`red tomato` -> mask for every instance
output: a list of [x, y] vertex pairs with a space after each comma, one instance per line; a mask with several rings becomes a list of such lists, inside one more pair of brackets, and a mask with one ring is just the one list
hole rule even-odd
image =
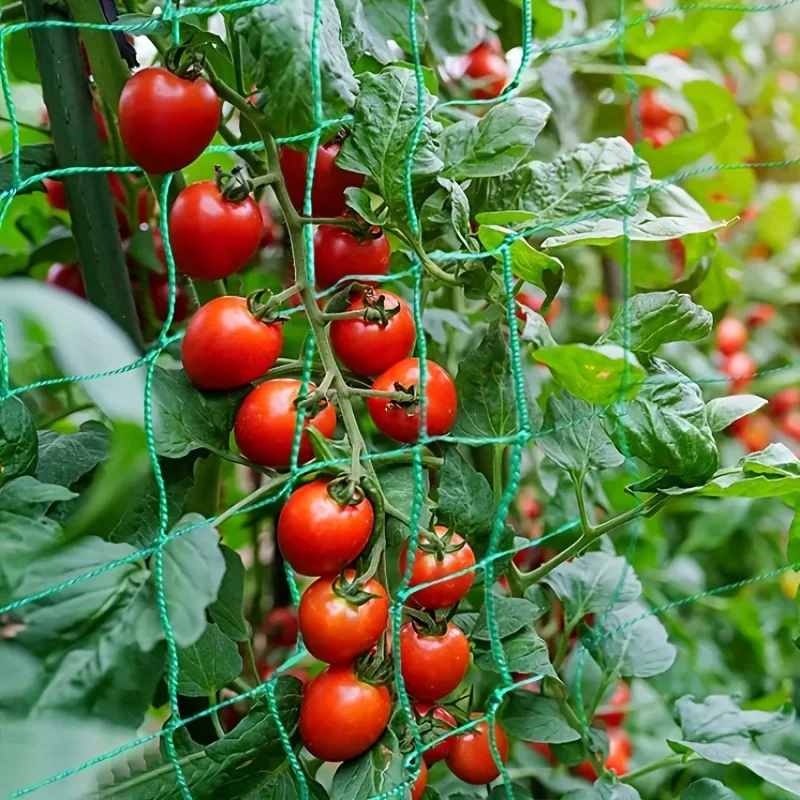
[[790, 387], [779, 391], [770, 399], [769, 404], [770, 411], [776, 416], [781, 416], [791, 410], [800, 407], [800, 388]]
[[[446, 434], [455, 422], [458, 405], [455, 385], [449, 374], [440, 365], [427, 360], [427, 376], [425, 392], [427, 436], [440, 436]], [[415, 443], [419, 436], [420, 426], [420, 408], [418, 403], [413, 409], [413, 413], [409, 414], [410, 409], [385, 398], [369, 397], [367, 401], [368, 411], [377, 428], [388, 437], [404, 443]], [[397, 391], [398, 385], [406, 389], [419, 385], [419, 359], [409, 358], [396, 363], [377, 378], [371, 387], [375, 391]]]
[[506, 82], [508, 69], [506, 61], [493, 47], [486, 43], [481, 43], [468, 54], [465, 74], [478, 83], [470, 92], [471, 96], [475, 99], [494, 99], [502, 93]]
[[686, 261], [686, 251], [685, 244], [679, 239], [672, 239], [667, 242], [667, 248], [671, 258], [676, 268], [677, 276], [681, 275], [685, 269]]
[[188, 325], [182, 344], [182, 362], [187, 375], [198, 387], [209, 390], [229, 390], [248, 384], [264, 375], [274, 364], [281, 352], [283, 337], [280, 323], [265, 323], [255, 318], [248, 309], [246, 298], [226, 296], [214, 299], [199, 309]]
[[[436, 580], [440, 580], [460, 571], [474, 566], [476, 562], [474, 554], [471, 548], [458, 533], [454, 533], [450, 541], [451, 545], [464, 544], [460, 549], [445, 553], [442, 559], [438, 561], [436, 554], [417, 549], [414, 554], [414, 559], [409, 586], [413, 587]], [[432, 609], [446, 608], [459, 602], [469, 590], [474, 580], [474, 570], [420, 590], [409, 597], [409, 601], [423, 608]], [[405, 573], [408, 555], [408, 544], [401, 549], [399, 561], [400, 572]], [[443, 536], [448, 530], [443, 526], [435, 526], [434, 533], [438, 536]], [[427, 541], [424, 535], [419, 538], [422, 545]]]
[[550, 763], [554, 765], [558, 763], [550, 747], [547, 743], [533, 742], [528, 742], [528, 747], [546, 758]]
[[[365, 176], [340, 169], [335, 163], [335, 159], [339, 152], [341, 145], [337, 142], [330, 142], [318, 148], [315, 163], [312, 190], [312, 216], [337, 217], [345, 213], [347, 207], [344, 193], [347, 188], [364, 186]], [[302, 211], [304, 203], [308, 162], [307, 153], [282, 146], [280, 156], [280, 165], [291, 201], [298, 211]]]
[[595, 718], [604, 722], [611, 728], [620, 726], [626, 717], [627, 713], [627, 707], [630, 702], [630, 689], [627, 683], [620, 680], [615, 691], [604, 706], [598, 712]]
[[[465, 782], [475, 785], [487, 784], [496, 779], [500, 773], [493, 756], [490, 744], [488, 721], [482, 720], [470, 731], [456, 737], [450, 754], [447, 758], [447, 765], [456, 777]], [[508, 758], [508, 741], [505, 733], [495, 721], [494, 728], [495, 738], [501, 762], [505, 763]], [[473, 713], [473, 718], [482, 715]]]
[[428, 770], [425, 761], [423, 760], [420, 766], [421, 768], [418, 776], [412, 785], [411, 790], [411, 800], [420, 800], [426, 787], [427, 781], [427, 774]]
[[720, 322], [717, 331], [717, 349], [724, 355], [729, 356], [742, 350], [747, 342], [748, 336], [748, 332], [746, 327], [742, 321], [733, 317], [724, 317]]
[[370, 536], [374, 520], [372, 504], [365, 498], [355, 505], [340, 505], [328, 492], [329, 480], [318, 479], [295, 489], [280, 513], [277, 529], [278, 544], [285, 559], [297, 573], [308, 576], [335, 576], [362, 551]]
[[767, 324], [773, 320], [776, 314], [775, 306], [767, 303], [758, 303], [752, 308], [748, 314], [747, 321], [750, 326], [754, 327], [758, 327], [762, 325]]
[[676, 114], [660, 102], [657, 97], [655, 89], [645, 89], [640, 92], [638, 100], [638, 108], [640, 120], [643, 127], [667, 127]]
[[655, 149], [659, 149], [671, 143], [675, 138], [675, 133], [668, 128], [658, 127], [653, 127], [649, 128], [645, 128], [643, 132], [643, 138], [651, 143]]
[[148, 173], [160, 175], [182, 169], [194, 161], [210, 143], [216, 133], [221, 117], [221, 101], [211, 86], [202, 77], [192, 81], [181, 78], [161, 67], [149, 67], [139, 71], [129, 79], [123, 88], [119, 103], [119, 130], [124, 146], [134, 161]]
[[370, 235], [361, 240], [349, 231], [334, 225], [320, 225], [314, 236], [314, 259], [316, 284], [322, 288], [328, 288], [351, 275], [385, 275], [389, 269], [391, 249], [387, 239], [379, 228], [374, 228], [378, 235]]
[[[149, 272], [148, 279], [149, 291], [155, 315], [162, 322], [166, 320], [169, 307], [169, 288], [167, 276]], [[176, 286], [175, 305], [173, 323], [181, 322], [188, 314], [188, 297], [179, 282]]]
[[[355, 605], [335, 592], [335, 588], [338, 578], [323, 577], [314, 582], [302, 595], [298, 611], [300, 629], [306, 649], [318, 660], [332, 664], [350, 663], [359, 655], [369, 650], [377, 643], [388, 623], [389, 600], [385, 589], [376, 579], [369, 579], [362, 590], [376, 596], [359, 605]], [[344, 576], [351, 581], [355, 576], [354, 570], [347, 570]]]
[[263, 225], [261, 239], [259, 245], [260, 248], [264, 248], [276, 242], [278, 235], [278, 228], [273, 219], [271, 206], [266, 198], [262, 198], [259, 204]]
[[386, 686], [375, 686], [361, 680], [354, 674], [352, 666], [330, 666], [317, 676], [306, 689], [300, 706], [299, 729], [305, 747], [312, 755], [325, 761], [337, 762], [354, 758], [368, 749], [380, 738], [388, 723], [391, 711], [391, 698]]
[[299, 627], [298, 617], [294, 609], [287, 607], [272, 608], [262, 623], [262, 631], [266, 635], [268, 648], [273, 649], [279, 647], [289, 648], [294, 646], [297, 642]]
[[[436, 721], [436, 730], [431, 731], [428, 741], [439, 737], [443, 732], [437, 729], [442, 727], [457, 728], [457, 723], [452, 714], [442, 707], [434, 707], [432, 703], [422, 702], [414, 704], [418, 718], [426, 718], [431, 721]], [[427, 766], [431, 766], [447, 757], [452, 747], [452, 739], [448, 738], [433, 747], [423, 752], [423, 758]]]
[[748, 249], [747, 254], [747, 258], [754, 260], [768, 260], [771, 254], [771, 251], [768, 245], [763, 242], [758, 242]]
[[800, 440], [800, 411], [795, 409], [788, 412], [781, 421], [780, 426], [783, 432], [789, 436], [797, 440]]
[[[375, 375], [385, 371], [398, 362], [406, 358], [414, 345], [416, 330], [411, 309], [405, 301], [390, 292], [381, 291], [375, 295], [384, 297], [384, 307], [389, 310], [399, 307], [399, 311], [384, 324], [357, 319], [336, 320], [330, 324], [330, 339], [335, 354], [346, 368], [361, 375]], [[365, 309], [364, 295], [360, 294], [349, 304], [348, 311]]]
[[55, 179], [45, 178], [43, 182], [46, 188], [47, 198], [48, 202], [52, 208], [60, 210], [68, 210], [65, 186], [63, 182]]
[[52, 285], [60, 287], [81, 298], [85, 298], [86, 294], [81, 271], [78, 264], [67, 264], [55, 263], [49, 268], [46, 279], [46, 282]]
[[744, 424], [736, 433], [737, 437], [748, 450], [750, 452], [758, 452], [765, 449], [770, 443], [772, 439], [773, 425], [771, 419], [765, 414], [759, 413], [743, 418]]
[[[608, 731], [609, 741], [609, 754], [603, 766], [608, 770], [613, 770], [620, 778], [627, 773], [631, 748], [630, 741], [626, 732], [620, 728], [613, 728]], [[574, 769], [585, 780], [593, 783], [596, 779], [597, 775], [593, 765], [588, 761], [584, 761]]]
[[446, 631], [443, 635], [426, 635], [418, 631], [413, 622], [407, 622], [400, 628], [400, 650], [401, 670], [407, 693], [418, 700], [436, 701], [454, 691], [462, 681], [469, 666], [470, 654], [469, 644], [464, 632], [452, 622], [448, 623]]
[[[301, 381], [293, 379], [272, 379], [261, 384], [245, 398], [237, 414], [234, 430], [235, 439], [240, 450], [245, 457], [257, 463], [275, 468], [288, 468], [290, 461], [297, 416], [294, 402], [297, 398], [301, 387]], [[328, 405], [310, 420], [306, 417], [303, 422], [304, 427], [312, 425], [329, 439], [333, 434], [336, 426], [336, 414], [333, 405]], [[313, 450], [307, 434], [302, 433], [297, 463], [307, 463], [313, 456]], [[313, 392], [316, 388], [310, 383], [307, 392]]]
[[743, 352], [735, 352], [725, 358], [721, 368], [722, 372], [731, 379], [733, 389], [739, 389], [743, 388], [749, 384], [755, 375], [757, 368], [755, 363], [751, 356]]
[[228, 277], [247, 263], [257, 250], [263, 233], [263, 222], [259, 206], [250, 195], [237, 203], [225, 199], [214, 181], [202, 181], [189, 186], [180, 193], [172, 207], [169, 217], [170, 239], [177, 268], [194, 280], [219, 280]]
[[[544, 302], [544, 298], [539, 296], [528, 293], [521, 293], [516, 296], [517, 304], [524, 306], [538, 313], [542, 307]], [[551, 304], [550, 309], [543, 319], [550, 325], [560, 312], [560, 302], [556, 297]], [[518, 307], [515, 312], [518, 319], [525, 321], [526, 317], [526, 311], [522, 308]]]

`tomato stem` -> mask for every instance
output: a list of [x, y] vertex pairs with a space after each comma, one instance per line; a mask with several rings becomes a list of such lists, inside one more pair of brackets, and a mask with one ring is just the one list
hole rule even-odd
[[[225, 732], [220, 721], [218, 710], [215, 709], [210, 712], [211, 719], [215, 730], [219, 738], [222, 739], [225, 737]], [[217, 700], [216, 693], [213, 692], [208, 695], [209, 707], [212, 708], [217, 704]]]

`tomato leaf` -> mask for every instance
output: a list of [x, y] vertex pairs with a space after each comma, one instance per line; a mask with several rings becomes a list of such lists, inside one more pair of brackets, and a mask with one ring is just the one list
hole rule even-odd
[[[225, 560], [220, 550], [218, 533], [211, 525], [205, 524], [170, 541], [163, 549], [164, 592], [167, 610], [176, 644], [184, 648], [189, 647], [199, 639], [206, 627], [205, 609], [216, 600], [225, 570]], [[153, 580], [152, 585], [152, 605], [139, 617], [136, 635], [142, 649], [148, 650], [164, 637], [155, 597], [155, 584]], [[179, 530], [204, 521], [200, 514], [186, 514], [173, 530]]]
[[614, 773], [610, 773], [595, 782], [591, 788], [572, 791], [564, 795], [564, 800], [641, 800], [641, 795], [631, 786], [618, 782]]
[[[417, 124], [417, 104], [415, 75], [413, 71], [400, 66], [389, 66], [377, 74], [366, 73], [362, 75], [359, 96], [354, 112], [355, 122], [352, 134], [347, 137], [337, 158], [337, 164], [340, 168], [370, 176], [375, 182], [393, 217], [403, 221], [406, 216], [405, 193], [405, 159], [397, 155], [406, 151]], [[429, 183], [441, 172], [443, 165], [436, 153], [436, 141], [442, 126], [429, 115], [437, 99], [424, 90], [422, 104], [424, 116], [411, 170], [413, 183], [417, 186]]]
[[598, 470], [618, 466], [624, 462], [624, 458], [618, 451], [602, 427], [600, 410], [562, 390], [549, 396], [542, 429], [537, 436], [537, 444], [555, 464], [578, 475], [584, 475], [591, 470]]
[[706, 414], [709, 426], [715, 432], [724, 430], [733, 422], [754, 412], [766, 405], [766, 399], [752, 395], [732, 395], [713, 399], [706, 404]]
[[[528, 600], [523, 598], [497, 596], [494, 603], [495, 609], [495, 624], [494, 629], [498, 638], [502, 639], [511, 635], [536, 622], [547, 611]], [[485, 604], [479, 613], [471, 633], [473, 639], [487, 642], [491, 641], [490, 626]]]
[[30, 413], [21, 399], [12, 396], [0, 402], [0, 472], [0, 480], [5, 481], [23, 475], [35, 473], [38, 455], [38, 442], [36, 429]]
[[642, 593], [642, 586], [633, 569], [623, 557], [613, 556], [600, 552], [590, 552], [570, 562], [562, 564], [555, 568], [544, 580], [554, 591], [564, 606], [566, 617], [571, 620], [579, 619], [588, 614], [597, 614], [605, 611], [611, 606], [615, 608], [623, 607], [637, 600]]
[[391, 729], [387, 729], [379, 741], [361, 756], [341, 764], [336, 771], [331, 787], [331, 800], [367, 800], [397, 787], [404, 782], [404, 772], [397, 738]]
[[639, 385], [646, 377], [646, 373], [633, 354], [616, 345], [598, 345], [568, 344], [536, 350], [533, 354], [534, 358], [548, 367], [555, 380], [572, 395], [590, 404], [607, 405], [623, 399], [631, 400], [639, 390]]
[[199, 449], [227, 450], [236, 412], [246, 391], [203, 393], [196, 388], [182, 370], [171, 370], [156, 368], [154, 386], [155, 437], [158, 454], [170, 458], [179, 458]]
[[651, 360], [649, 376], [636, 397], [622, 407], [610, 406], [606, 409], [605, 428], [619, 449], [639, 458], [655, 470], [665, 469], [674, 485], [689, 486], [704, 483], [714, 472], [720, 462], [713, 434], [706, 417], [705, 405], [700, 388], [680, 372], [665, 361], [655, 358]]
[[369, 0], [365, 3], [360, 0], [336, 0], [342, 25], [342, 40], [348, 56], [351, 63], [355, 63], [366, 54], [370, 55], [382, 64], [386, 64], [394, 60], [394, 54], [385, 37], [370, 23], [364, 6], [370, 7]]
[[614, 316], [607, 330], [598, 342], [619, 344], [638, 353], [653, 354], [665, 343], [680, 341], [697, 341], [709, 335], [712, 329], [713, 319], [710, 313], [692, 301], [690, 296], [672, 291], [638, 294], [627, 300]]
[[[515, 783], [510, 784], [511, 797], [515, 800], [532, 800], [532, 793], [525, 787]], [[487, 800], [508, 800], [508, 795], [507, 790], [505, 785], [501, 784], [492, 788], [488, 796]], [[458, 800], [458, 796], [451, 795], [452, 800]], [[423, 800], [427, 799], [423, 794]]]
[[229, 684], [242, 673], [243, 662], [235, 642], [225, 636], [217, 625], [209, 623], [202, 635], [192, 646], [178, 650], [180, 668], [178, 690], [182, 695], [193, 697], [207, 697]]
[[443, 524], [450, 525], [473, 545], [477, 538], [488, 539], [495, 517], [495, 504], [491, 488], [486, 478], [469, 464], [454, 446], [446, 451], [439, 478], [438, 503], [438, 515]]
[[771, 712], [756, 710], [743, 710], [729, 695], [711, 695], [700, 701], [687, 694], [676, 701], [674, 711], [684, 739], [699, 742], [711, 742], [736, 737], [755, 737], [777, 732], [792, 726], [796, 716], [790, 704], [785, 704], [779, 711]]
[[41, 482], [58, 484], [62, 486], [69, 487], [105, 460], [109, 456], [111, 435], [109, 430], [99, 422], [84, 423], [77, 432], [67, 434], [49, 430], [40, 431], [38, 435], [39, 449], [36, 476]]
[[[292, 3], [265, 4], [244, 12], [236, 20], [235, 29], [241, 35], [253, 58], [253, 76], [257, 89], [262, 92], [259, 109], [267, 116], [271, 132], [278, 137], [292, 136], [312, 130], [317, 124], [314, 113], [312, 62], [312, 31], [316, 0], [298, 0]], [[341, 117], [354, 105], [358, 88], [342, 42], [341, 22], [335, 0], [321, 0], [322, 15], [318, 30], [318, 51], [322, 93], [322, 115], [326, 120]]]
[[7, 512], [30, 518], [35, 518], [46, 515], [48, 509], [53, 503], [66, 501], [79, 496], [65, 487], [54, 484], [45, 484], [30, 476], [26, 475], [11, 480], [0, 486], [0, 512]]
[[509, 352], [498, 322], [493, 322], [489, 326], [482, 340], [466, 353], [461, 362], [456, 381], [459, 403], [458, 413], [453, 433], [460, 436], [501, 438], [516, 432], [518, 424], [515, 394], [512, 381]]
[[51, 264], [55, 262], [66, 263], [74, 263], [78, 261], [77, 245], [69, 228], [59, 225], [52, 228], [44, 240], [31, 249], [28, 260], [29, 267], [42, 263]]
[[510, 693], [501, 713], [503, 729], [512, 735], [529, 742], [568, 742], [580, 739], [580, 734], [570, 726], [563, 716], [556, 701], [531, 691], [523, 690], [516, 690]]
[[[413, 505], [415, 494], [415, 483], [413, 466], [407, 465], [391, 465], [378, 470], [378, 478], [387, 503], [410, 514]], [[405, 523], [387, 514], [386, 526], [387, 543], [391, 546], [399, 545], [410, 536], [410, 529]], [[420, 523], [424, 528], [429, 525], [431, 517], [430, 505], [423, 503], [420, 516]], [[426, 498], [429, 490], [429, 478], [426, 471], [423, 475], [422, 488], [422, 496]]]
[[238, 642], [248, 641], [250, 634], [250, 627], [244, 616], [243, 603], [244, 597], [245, 568], [239, 553], [222, 544], [221, 549], [226, 565], [225, 572], [219, 590], [217, 600], [207, 608], [212, 618], [224, 635]]
[[536, 140], [548, 120], [550, 109], [544, 102], [531, 98], [516, 98], [491, 108], [484, 117], [461, 121], [449, 126], [443, 131], [440, 142], [439, 156], [445, 164], [444, 175], [455, 180], [496, 177], [511, 172], [531, 157]]
[[735, 792], [716, 780], [708, 778], [701, 778], [688, 786], [680, 795], [680, 800], [742, 800], [742, 798]]
[[428, 19], [428, 43], [437, 60], [441, 61], [448, 56], [458, 56], [468, 52], [481, 42], [486, 35], [486, 29], [495, 30], [499, 24], [487, 10], [482, 0], [427, 0], [425, 8]]
[[388, 215], [384, 209], [381, 214], [377, 214], [374, 208], [380, 206], [380, 198], [364, 189], [355, 187], [348, 187], [345, 191], [347, 205], [366, 221], [370, 225], [382, 226], [386, 223]]
[[[501, 644], [507, 668], [514, 673], [522, 673], [547, 676], [557, 678], [558, 676], [550, 662], [548, 647], [546, 642], [534, 631], [529, 629], [521, 631], [503, 639]], [[500, 668], [488, 642], [479, 642], [475, 644], [474, 655], [474, 662], [481, 670], [496, 673], [500, 673]]]
[[[24, 181], [46, 172], [58, 169], [58, 165], [53, 144], [48, 143], [26, 145], [19, 148], [19, 155], [20, 181]], [[13, 188], [13, 155], [10, 153], [0, 158], [0, 191], [5, 192]], [[46, 191], [44, 183], [40, 179], [23, 188], [18, 190], [17, 194], [23, 194]]]

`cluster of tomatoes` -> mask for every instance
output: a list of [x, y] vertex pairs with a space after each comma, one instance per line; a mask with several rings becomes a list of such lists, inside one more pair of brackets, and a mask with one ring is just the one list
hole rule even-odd
[[[640, 92], [638, 100], [638, 116], [641, 127], [641, 138], [651, 143], [654, 148], [660, 148], [670, 143], [684, 131], [684, 121], [681, 115], [664, 105], [658, 97], [655, 89], [645, 89]], [[630, 143], [635, 143], [637, 139], [637, 132], [632, 108], [628, 108], [628, 119], [625, 137]]]

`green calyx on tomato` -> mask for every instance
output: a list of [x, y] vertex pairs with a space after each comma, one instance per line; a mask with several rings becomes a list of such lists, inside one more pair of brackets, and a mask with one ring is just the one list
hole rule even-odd
[[425, 553], [433, 555], [437, 562], [442, 562], [447, 554], [455, 553], [461, 550], [465, 547], [466, 543], [460, 536], [455, 539], [456, 533], [452, 527], [448, 527], [441, 535], [433, 534], [429, 536], [424, 535], [419, 538], [417, 549]]
[[327, 490], [328, 494], [342, 507], [349, 506], [356, 506], [363, 502], [366, 496], [358, 481], [348, 474], [344, 474], [335, 478], [328, 483]]
[[252, 189], [251, 185], [244, 174], [241, 166], [236, 166], [229, 172], [224, 171], [220, 165], [215, 165], [214, 169], [215, 177], [215, 182], [224, 200], [236, 203], [241, 202], [247, 198], [250, 194]]
[[406, 606], [403, 611], [411, 618], [411, 624], [416, 632], [424, 636], [431, 637], [439, 637], [443, 636], [447, 633], [448, 627], [457, 610], [457, 605], [453, 605], [442, 615], [438, 617], [433, 611], [425, 611]]
[[247, 307], [253, 317], [258, 320], [267, 323], [277, 322], [282, 323], [288, 321], [288, 318], [280, 315], [279, 306], [275, 303], [270, 291], [264, 288], [260, 288], [250, 293], [247, 297]]
[[372, 576], [366, 575], [354, 575], [349, 578], [346, 572], [342, 572], [333, 582], [332, 587], [333, 593], [354, 607], [358, 607], [366, 604], [371, 600], [381, 597], [374, 592], [366, 591], [364, 587], [370, 582]]

